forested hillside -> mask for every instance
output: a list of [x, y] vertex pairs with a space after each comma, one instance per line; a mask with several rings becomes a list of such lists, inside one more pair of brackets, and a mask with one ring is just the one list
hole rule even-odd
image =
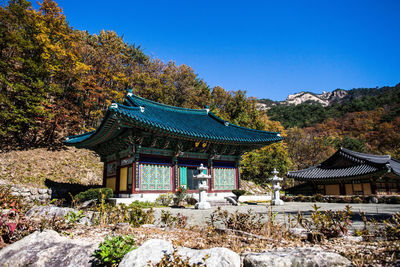
[[338, 118], [342, 117], [347, 113], [375, 110], [379, 108], [385, 108], [385, 114], [382, 119], [385, 121], [391, 121], [400, 115], [400, 84], [393, 87], [371, 88], [364, 88], [348, 90], [346, 95], [338, 101], [333, 101], [329, 106], [325, 107], [314, 102], [308, 102], [297, 105], [287, 105], [283, 103], [269, 102], [265, 100], [260, 101], [263, 103], [268, 103], [272, 107], [268, 110], [268, 114], [272, 120], [280, 121], [286, 128], [295, 127], [305, 127], [310, 126], [316, 123], [320, 123], [329, 118]]

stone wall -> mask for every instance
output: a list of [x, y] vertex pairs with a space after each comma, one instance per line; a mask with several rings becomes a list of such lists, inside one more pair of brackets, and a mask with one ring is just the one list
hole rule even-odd
[[44, 189], [30, 188], [24, 187], [12, 186], [11, 189], [12, 195], [21, 197], [27, 201], [33, 201], [46, 202], [51, 200], [52, 193], [52, 189]]

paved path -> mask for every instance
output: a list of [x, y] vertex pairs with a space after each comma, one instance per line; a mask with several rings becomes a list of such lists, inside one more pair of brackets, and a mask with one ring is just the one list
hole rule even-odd
[[[358, 228], [362, 227], [363, 223], [359, 214], [361, 212], [365, 212], [367, 218], [384, 219], [388, 218], [393, 214], [400, 211], [400, 204], [355, 204], [351, 203], [350, 205], [354, 215], [352, 219], [353, 221], [353, 227]], [[179, 208], [155, 208], [155, 215], [156, 219], [160, 218], [161, 210], [168, 210], [174, 215], [181, 214], [188, 217], [188, 225], [197, 225], [201, 226], [206, 225], [206, 221], [208, 221], [211, 213], [217, 209], [214, 207], [208, 210], [196, 210], [193, 208], [177, 209]], [[313, 210], [312, 206], [314, 203], [306, 202], [288, 202], [283, 206], [271, 206], [273, 212], [277, 213], [276, 219], [282, 222], [288, 220], [289, 216], [293, 218], [296, 222], [296, 216], [299, 211], [303, 213], [305, 217], [309, 216]], [[253, 212], [265, 215], [267, 215], [268, 206], [264, 204], [259, 205], [229, 206], [227, 206], [221, 208], [230, 212], [234, 212], [237, 210], [241, 212], [247, 212], [250, 208]], [[321, 210], [343, 210], [347, 204], [341, 203], [317, 203], [316, 204], [321, 207]]]

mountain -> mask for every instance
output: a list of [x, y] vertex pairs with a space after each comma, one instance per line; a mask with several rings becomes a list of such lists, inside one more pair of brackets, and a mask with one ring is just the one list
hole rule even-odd
[[298, 93], [288, 95], [285, 101], [275, 101], [268, 99], [259, 99], [257, 106], [259, 110], [267, 110], [273, 106], [280, 105], [298, 105], [304, 103], [312, 103], [319, 104], [325, 107], [337, 102], [339, 102], [348, 95], [348, 91], [341, 89], [337, 89], [331, 92], [325, 92], [324, 90], [322, 94], [317, 94], [310, 92], [303, 91]]
[[257, 109], [266, 111], [270, 119], [279, 121], [286, 127], [305, 127], [310, 126], [316, 123], [320, 123], [326, 119], [331, 118], [338, 118], [343, 116], [347, 113], [375, 110], [382, 107], [385, 111], [385, 115], [381, 118], [386, 121], [390, 121], [399, 116], [400, 116], [400, 83], [395, 86], [389, 86], [378, 88], [361, 88], [348, 90], [338, 89], [331, 92], [324, 92], [321, 94], [316, 94], [309, 92], [302, 92], [289, 95], [285, 101], [273, 101], [269, 99], [262, 99], [258, 100]]

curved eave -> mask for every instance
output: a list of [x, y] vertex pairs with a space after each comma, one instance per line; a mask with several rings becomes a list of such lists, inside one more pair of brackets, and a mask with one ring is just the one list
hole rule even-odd
[[161, 105], [163, 109], [173, 109], [179, 112], [195, 114], [203, 116], [208, 116], [212, 119], [217, 119], [223, 126], [221, 127], [232, 127], [232, 130], [236, 129], [254, 136], [252, 138], [225, 136], [209, 133], [204, 133], [168, 126], [156, 121], [152, 121], [140, 115], [141, 113], [147, 111], [142, 111], [140, 106], [128, 106], [114, 103], [110, 106], [105, 115], [102, 122], [96, 131], [75, 136], [69, 136], [64, 144], [75, 146], [79, 148], [89, 148], [118, 136], [124, 129], [131, 128], [139, 128], [148, 131], [156, 132], [162, 135], [170, 136], [179, 139], [208, 142], [220, 144], [231, 144], [247, 146], [259, 147], [284, 140], [277, 132], [268, 132], [250, 129], [232, 124], [226, 122], [206, 110], [194, 110], [168, 106], [158, 103], [152, 101], [152, 105], [158, 106]]

